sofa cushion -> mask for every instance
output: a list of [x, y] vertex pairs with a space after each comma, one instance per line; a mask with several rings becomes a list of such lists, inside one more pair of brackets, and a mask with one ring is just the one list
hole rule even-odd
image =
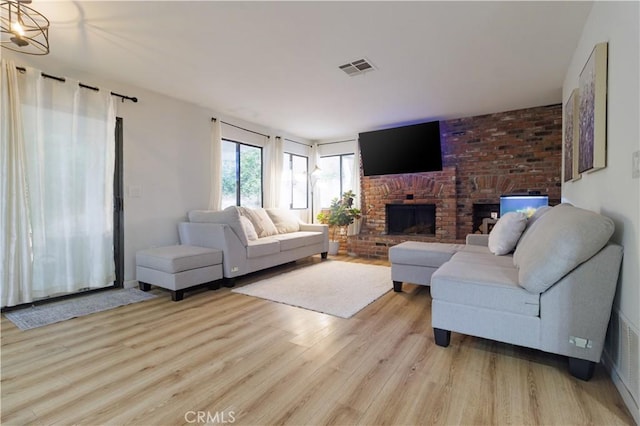
[[554, 207], [535, 222], [528, 233], [527, 238], [520, 242], [514, 254], [514, 264], [519, 267], [519, 281], [521, 286], [533, 293], [542, 293], [576, 267], [593, 256], [607, 243], [614, 231], [614, 224], [611, 219], [593, 212], [575, 207], [568, 204], [561, 204]]
[[323, 234], [320, 232], [308, 232], [301, 231], [276, 235], [269, 237], [280, 242], [280, 250], [283, 251], [295, 249], [315, 244], [322, 244], [323, 240]]
[[229, 225], [234, 232], [239, 238], [243, 245], [247, 246], [248, 240], [244, 228], [240, 220], [240, 214], [238, 208], [235, 206], [230, 206], [221, 211], [205, 210], [193, 210], [188, 213], [188, 218], [190, 222], [201, 223], [212, 223], [225, 224]]
[[295, 232], [300, 231], [300, 222], [296, 216], [287, 210], [270, 208], [271, 209], [265, 209], [268, 215], [272, 221], [278, 232], [280, 234]]
[[471, 264], [480, 264], [514, 268], [512, 256], [510, 255], [497, 256], [492, 253], [485, 247], [474, 247], [469, 250], [466, 248], [458, 252], [452, 257], [451, 261], [461, 262]]
[[254, 226], [259, 238], [267, 237], [278, 233], [277, 229], [268, 215], [264, 209], [262, 208], [253, 209], [245, 207], [239, 207], [240, 214], [248, 218]]
[[[529, 316], [537, 316], [539, 312], [539, 294], [533, 294], [525, 290], [518, 285], [518, 270], [512, 265], [505, 267], [480, 263], [469, 264], [466, 260], [454, 257], [433, 273], [431, 280], [431, 295], [434, 300], [439, 300], [457, 304], [508, 312]], [[466, 253], [473, 256], [476, 254]]]
[[407, 241], [389, 248], [389, 259], [391, 263], [408, 265], [412, 265], [432, 267], [438, 267], [449, 260], [453, 254], [462, 249], [464, 245], [440, 243], [431, 243], [411, 241]]
[[254, 226], [253, 225], [249, 219], [245, 216], [240, 216], [240, 220], [243, 227], [248, 240], [250, 241], [259, 239], [258, 238], [258, 236]]
[[499, 219], [489, 234], [488, 243], [489, 250], [496, 255], [504, 255], [510, 253], [515, 247], [527, 224], [527, 216], [521, 212], [508, 212]]
[[255, 258], [280, 253], [280, 243], [279, 241], [269, 237], [265, 238], [260, 238], [256, 240], [248, 242], [247, 249], [247, 258]]
[[222, 264], [222, 251], [215, 249], [183, 245], [175, 245], [173, 246], [159, 247], [141, 250], [136, 253], [136, 265], [172, 274], [185, 271], [215, 265]]
[[553, 208], [549, 206], [543, 206], [536, 209], [532, 216], [527, 220], [527, 224], [518, 242], [519, 245], [526, 239], [531, 230], [534, 226], [535, 222], [546, 213]]

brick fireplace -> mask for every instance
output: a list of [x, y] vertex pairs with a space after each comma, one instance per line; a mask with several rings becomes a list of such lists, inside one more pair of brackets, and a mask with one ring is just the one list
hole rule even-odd
[[[362, 192], [361, 202], [364, 214], [360, 234], [349, 238], [347, 250], [360, 256], [369, 257], [386, 257], [388, 248], [406, 240], [433, 242], [456, 242], [456, 167], [445, 167], [442, 171], [436, 172], [396, 175], [363, 177], [361, 182]], [[435, 232], [429, 234], [409, 232], [405, 235], [389, 234], [386, 217], [387, 205], [435, 205]]]
[[[501, 195], [537, 191], [549, 195], [550, 204], [559, 203], [561, 189], [562, 105], [547, 106], [493, 114], [441, 121], [441, 141], [443, 157], [443, 170], [438, 172], [362, 177], [360, 190], [363, 221], [360, 233], [347, 239], [346, 251], [359, 256], [377, 258], [386, 258], [389, 247], [407, 240], [434, 242], [463, 242], [466, 235], [474, 230], [474, 211], [493, 210]], [[434, 204], [436, 209], [435, 233], [431, 235], [412, 233], [405, 235], [389, 235], [386, 220], [386, 207], [388, 205], [407, 205]]]

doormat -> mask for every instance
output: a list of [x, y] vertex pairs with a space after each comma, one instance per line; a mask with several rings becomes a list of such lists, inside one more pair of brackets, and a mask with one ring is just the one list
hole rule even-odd
[[22, 330], [32, 329], [74, 318], [112, 309], [118, 307], [151, 299], [157, 296], [134, 288], [106, 291], [80, 296], [67, 300], [34, 306], [10, 312], [4, 313], [5, 317]]

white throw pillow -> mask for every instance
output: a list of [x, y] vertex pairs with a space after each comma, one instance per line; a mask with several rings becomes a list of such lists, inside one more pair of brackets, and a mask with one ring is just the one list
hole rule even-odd
[[240, 216], [240, 221], [244, 229], [246, 236], [249, 241], [253, 241], [258, 239], [258, 236], [256, 231], [253, 225], [250, 220], [246, 217], [244, 216]]
[[289, 233], [296, 232], [300, 230], [300, 224], [298, 218], [291, 213], [290, 211], [281, 209], [266, 209], [267, 214], [268, 214], [276, 228], [279, 234]]
[[252, 223], [259, 238], [265, 237], [278, 234], [278, 231], [269, 216], [263, 208], [252, 209], [244, 207], [239, 207], [241, 215], [247, 217]]
[[493, 228], [489, 235], [488, 242], [488, 247], [490, 251], [496, 255], [504, 255], [510, 253], [516, 246], [521, 235], [527, 224], [527, 217], [524, 213], [518, 212], [509, 212], [500, 218]]

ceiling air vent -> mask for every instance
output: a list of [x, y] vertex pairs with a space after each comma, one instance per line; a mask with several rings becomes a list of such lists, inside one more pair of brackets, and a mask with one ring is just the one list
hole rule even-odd
[[356, 76], [375, 69], [369, 61], [365, 59], [361, 59], [339, 66], [340, 69], [350, 76]]

